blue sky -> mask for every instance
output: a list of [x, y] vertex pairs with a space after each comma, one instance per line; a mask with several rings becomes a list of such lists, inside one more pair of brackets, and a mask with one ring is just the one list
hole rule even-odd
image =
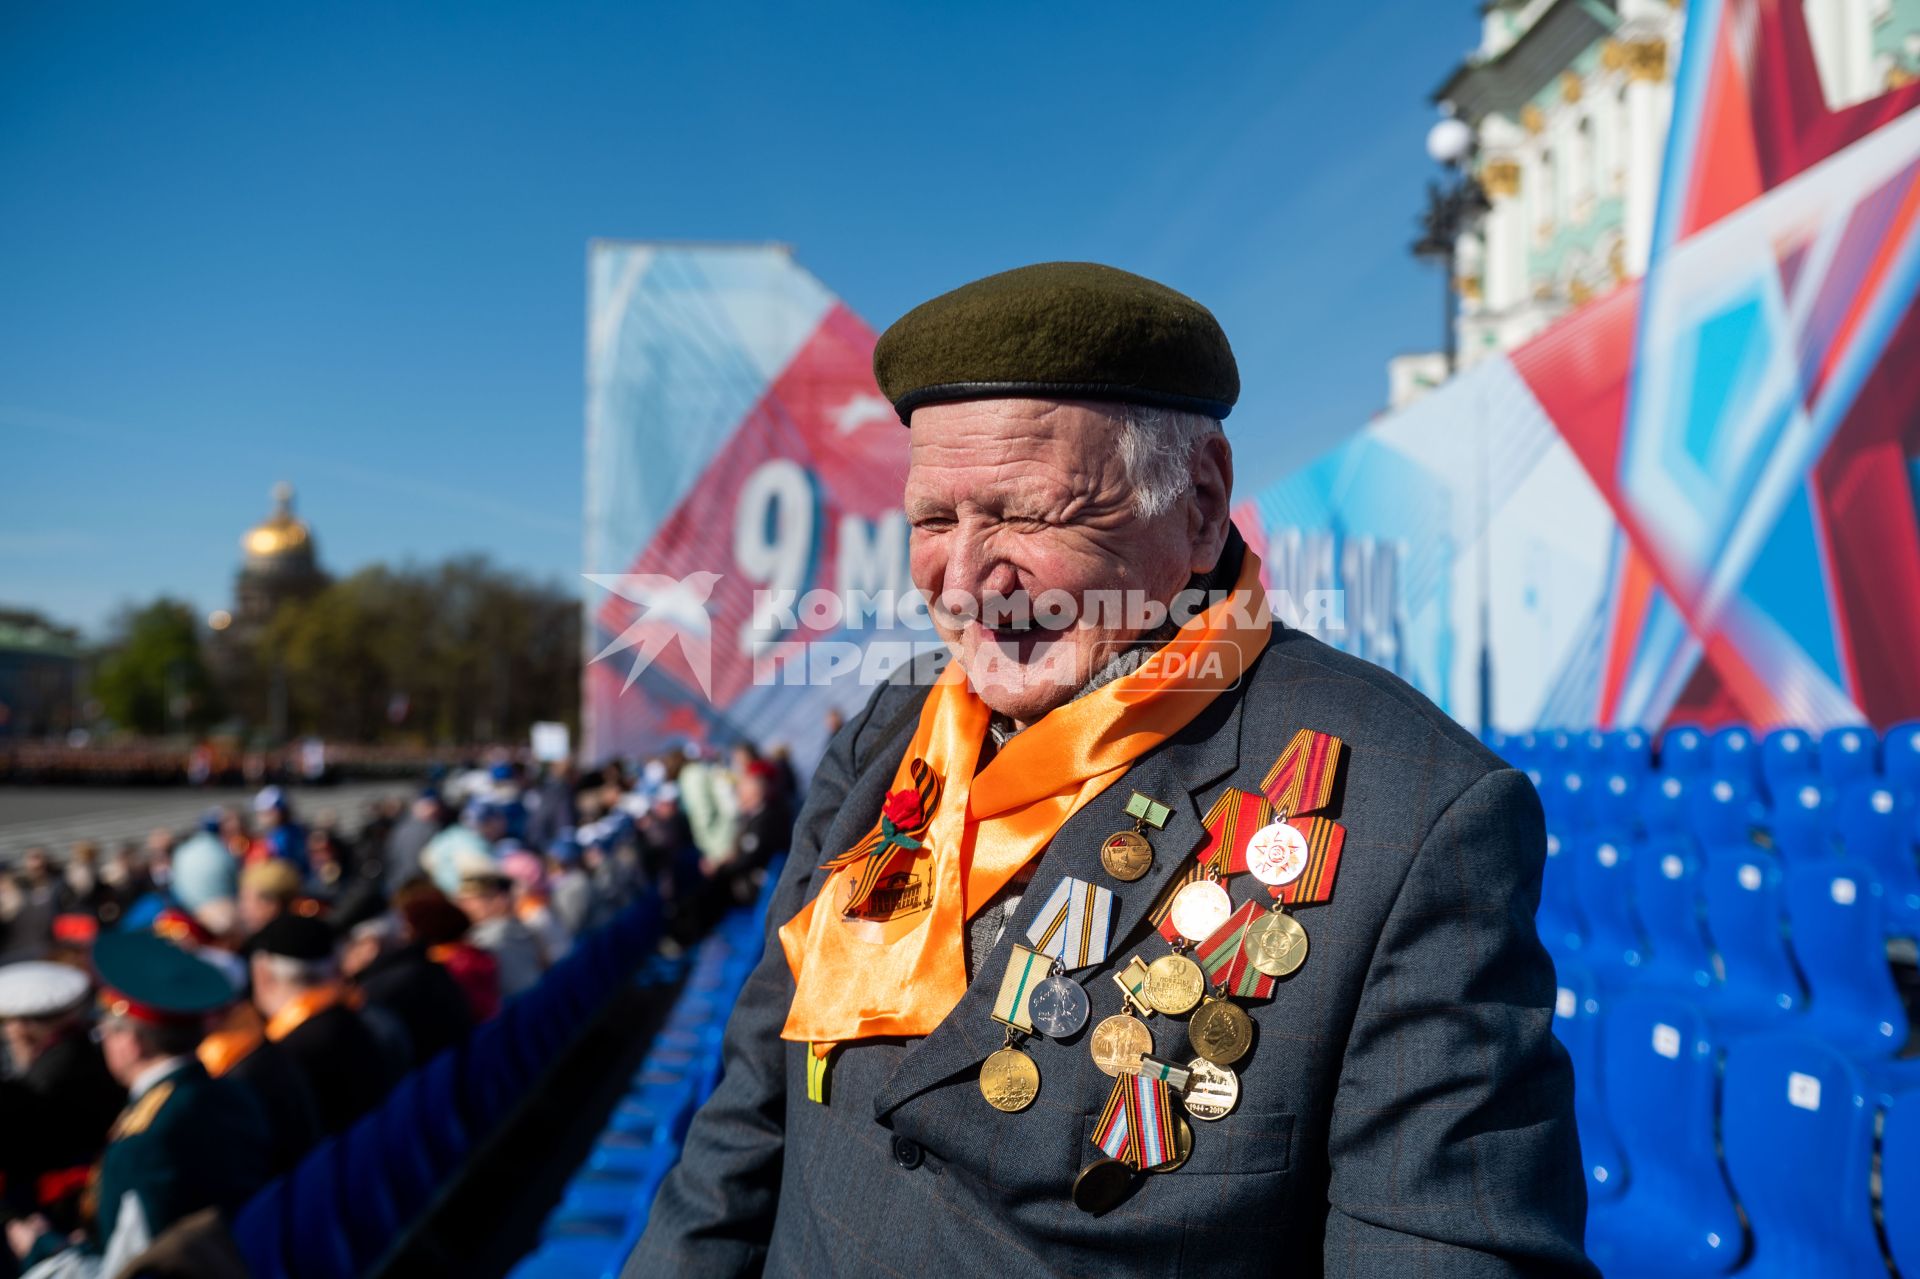
[[780, 241], [877, 329], [923, 299], [977, 275], [1040, 259], [1099, 259], [1167, 281], [1211, 306], [1235, 343], [1246, 392], [1231, 422], [1245, 489], [1317, 454], [1379, 410], [1389, 356], [1438, 342], [1438, 276], [1407, 255], [1425, 180], [1429, 94], [1476, 37], [1474, 0], [1275, 1], [1177, 7], [1159, 3], [672, 4], [468, 3], [450, 4], [11, 4], [0, 8], [0, 597], [97, 631], [118, 604], [171, 592], [207, 609], [227, 602], [242, 530], [266, 512], [271, 483], [291, 478], [330, 569], [482, 550], [501, 562], [567, 581], [579, 572], [585, 250], [590, 237]]

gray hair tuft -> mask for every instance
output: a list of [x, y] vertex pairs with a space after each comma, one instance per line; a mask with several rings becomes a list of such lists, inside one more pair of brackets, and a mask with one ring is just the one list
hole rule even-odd
[[1220, 421], [1195, 412], [1127, 404], [1119, 409], [1121, 428], [1116, 442], [1129, 482], [1135, 490], [1135, 510], [1142, 519], [1152, 519], [1165, 512], [1192, 487], [1192, 460], [1201, 442], [1222, 430]]

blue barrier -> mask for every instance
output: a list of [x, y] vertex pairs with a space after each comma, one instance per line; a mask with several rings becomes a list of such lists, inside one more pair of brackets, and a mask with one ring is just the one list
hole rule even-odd
[[727, 1015], [763, 949], [768, 906], [781, 866], [776, 860], [756, 905], [731, 912], [678, 968], [650, 961], [637, 978], [645, 984], [661, 981], [666, 973], [684, 974], [684, 984], [674, 1006], [584, 1164], [545, 1223], [541, 1245], [515, 1268], [512, 1279], [588, 1279], [615, 1276], [643, 1231], [655, 1194], [677, 1160], [694, 1113], [718, 1085], [722, 1069], [721, 1041]]
[[469, 1038], [403, 1078], [382, 1104], [338, 1137], [322, 1142], [283, 1177], [265, 1187], [236, 1214], [231, 1233], [252, 1274], [263, 1279], [346, 1279], [372, 1271], [431, 1204], [472, 1152], [525, 1097], [528, 1090], [661, 936], [659, 903], [648, 898], [627, 908], [601, 928], [581, 938], [573, 951], [531, 988], [507, 1002], [499, 1015], [478, 1027]]

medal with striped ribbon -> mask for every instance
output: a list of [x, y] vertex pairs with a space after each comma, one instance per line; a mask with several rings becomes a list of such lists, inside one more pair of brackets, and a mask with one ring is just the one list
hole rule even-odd
[[1246, 998], [1265, 999], [1273, 994], [1276, 979], [1254, 968], [1247, 947], [1247, 940], [1252, 926], [1266, 913], [1257, 902], [1250, 901], [1239, 907], [1219, 929], [1196, 948], [1195, 957], [1211, 982], [1227, 995]]
[[1292, 819], [1288, 822], [1303, 838], [1307, 854], [1301, 867], [1287, 883], [1269, 886], [1271, 897], [1286, 905], [1311, 905], [1329, 901], [1344, 842], [1345, 830], [1340, 823], [1324, 817], [1312, 816]]
[[1208, 839], [1192, 861], [1169, 884], [1149, 913], [1149, 921], [1169, 944], [1179, 944], [1180, 936], [1171, 919], [1172, 901], [1183, 887], [1203, 879], [1225, 880], [1229, 874], [1246, 870], [1246, 845], [1257, 831], [1273, 820], [1273, 806], [1261, 795], [1231, 788], [1221, 794], [1202, 820]]
[[1263, 779], [1260, 791], [1279, 812], [1290, 816], [1318, 811], [1330, 803], [1344, 749], [1341, 739], [1303, 727], [1297, 732]]
[[1104, 1153], [1138, 1170], [1149, 1170], [1178, 1159], [1177, 1120], [1168, 1082], [1144, 1073], [1118, 1077], [1096, 1126], [1093, 1141]]
[[1073, 877], [1066, 877], [1059, 882], [1027, 930], [1028, 940], [1034, 949], [1058, 962], [1061, 967], [1069, 971], [1105, 962], [1109, 949], [1109, 934], [1114, 895], [1110, 890]]

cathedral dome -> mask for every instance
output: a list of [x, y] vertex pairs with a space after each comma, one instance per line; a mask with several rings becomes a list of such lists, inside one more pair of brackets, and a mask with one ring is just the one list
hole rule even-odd
[[308, 525], [292, 513], [293, 488], [284, 481], [274, 487], [275, 510], [269, 518], [248, 531], [242, 538], [242, 544], [249, 566], [268, 569], [290, 564], [309, 568], [315, 559], [312, 535]]

